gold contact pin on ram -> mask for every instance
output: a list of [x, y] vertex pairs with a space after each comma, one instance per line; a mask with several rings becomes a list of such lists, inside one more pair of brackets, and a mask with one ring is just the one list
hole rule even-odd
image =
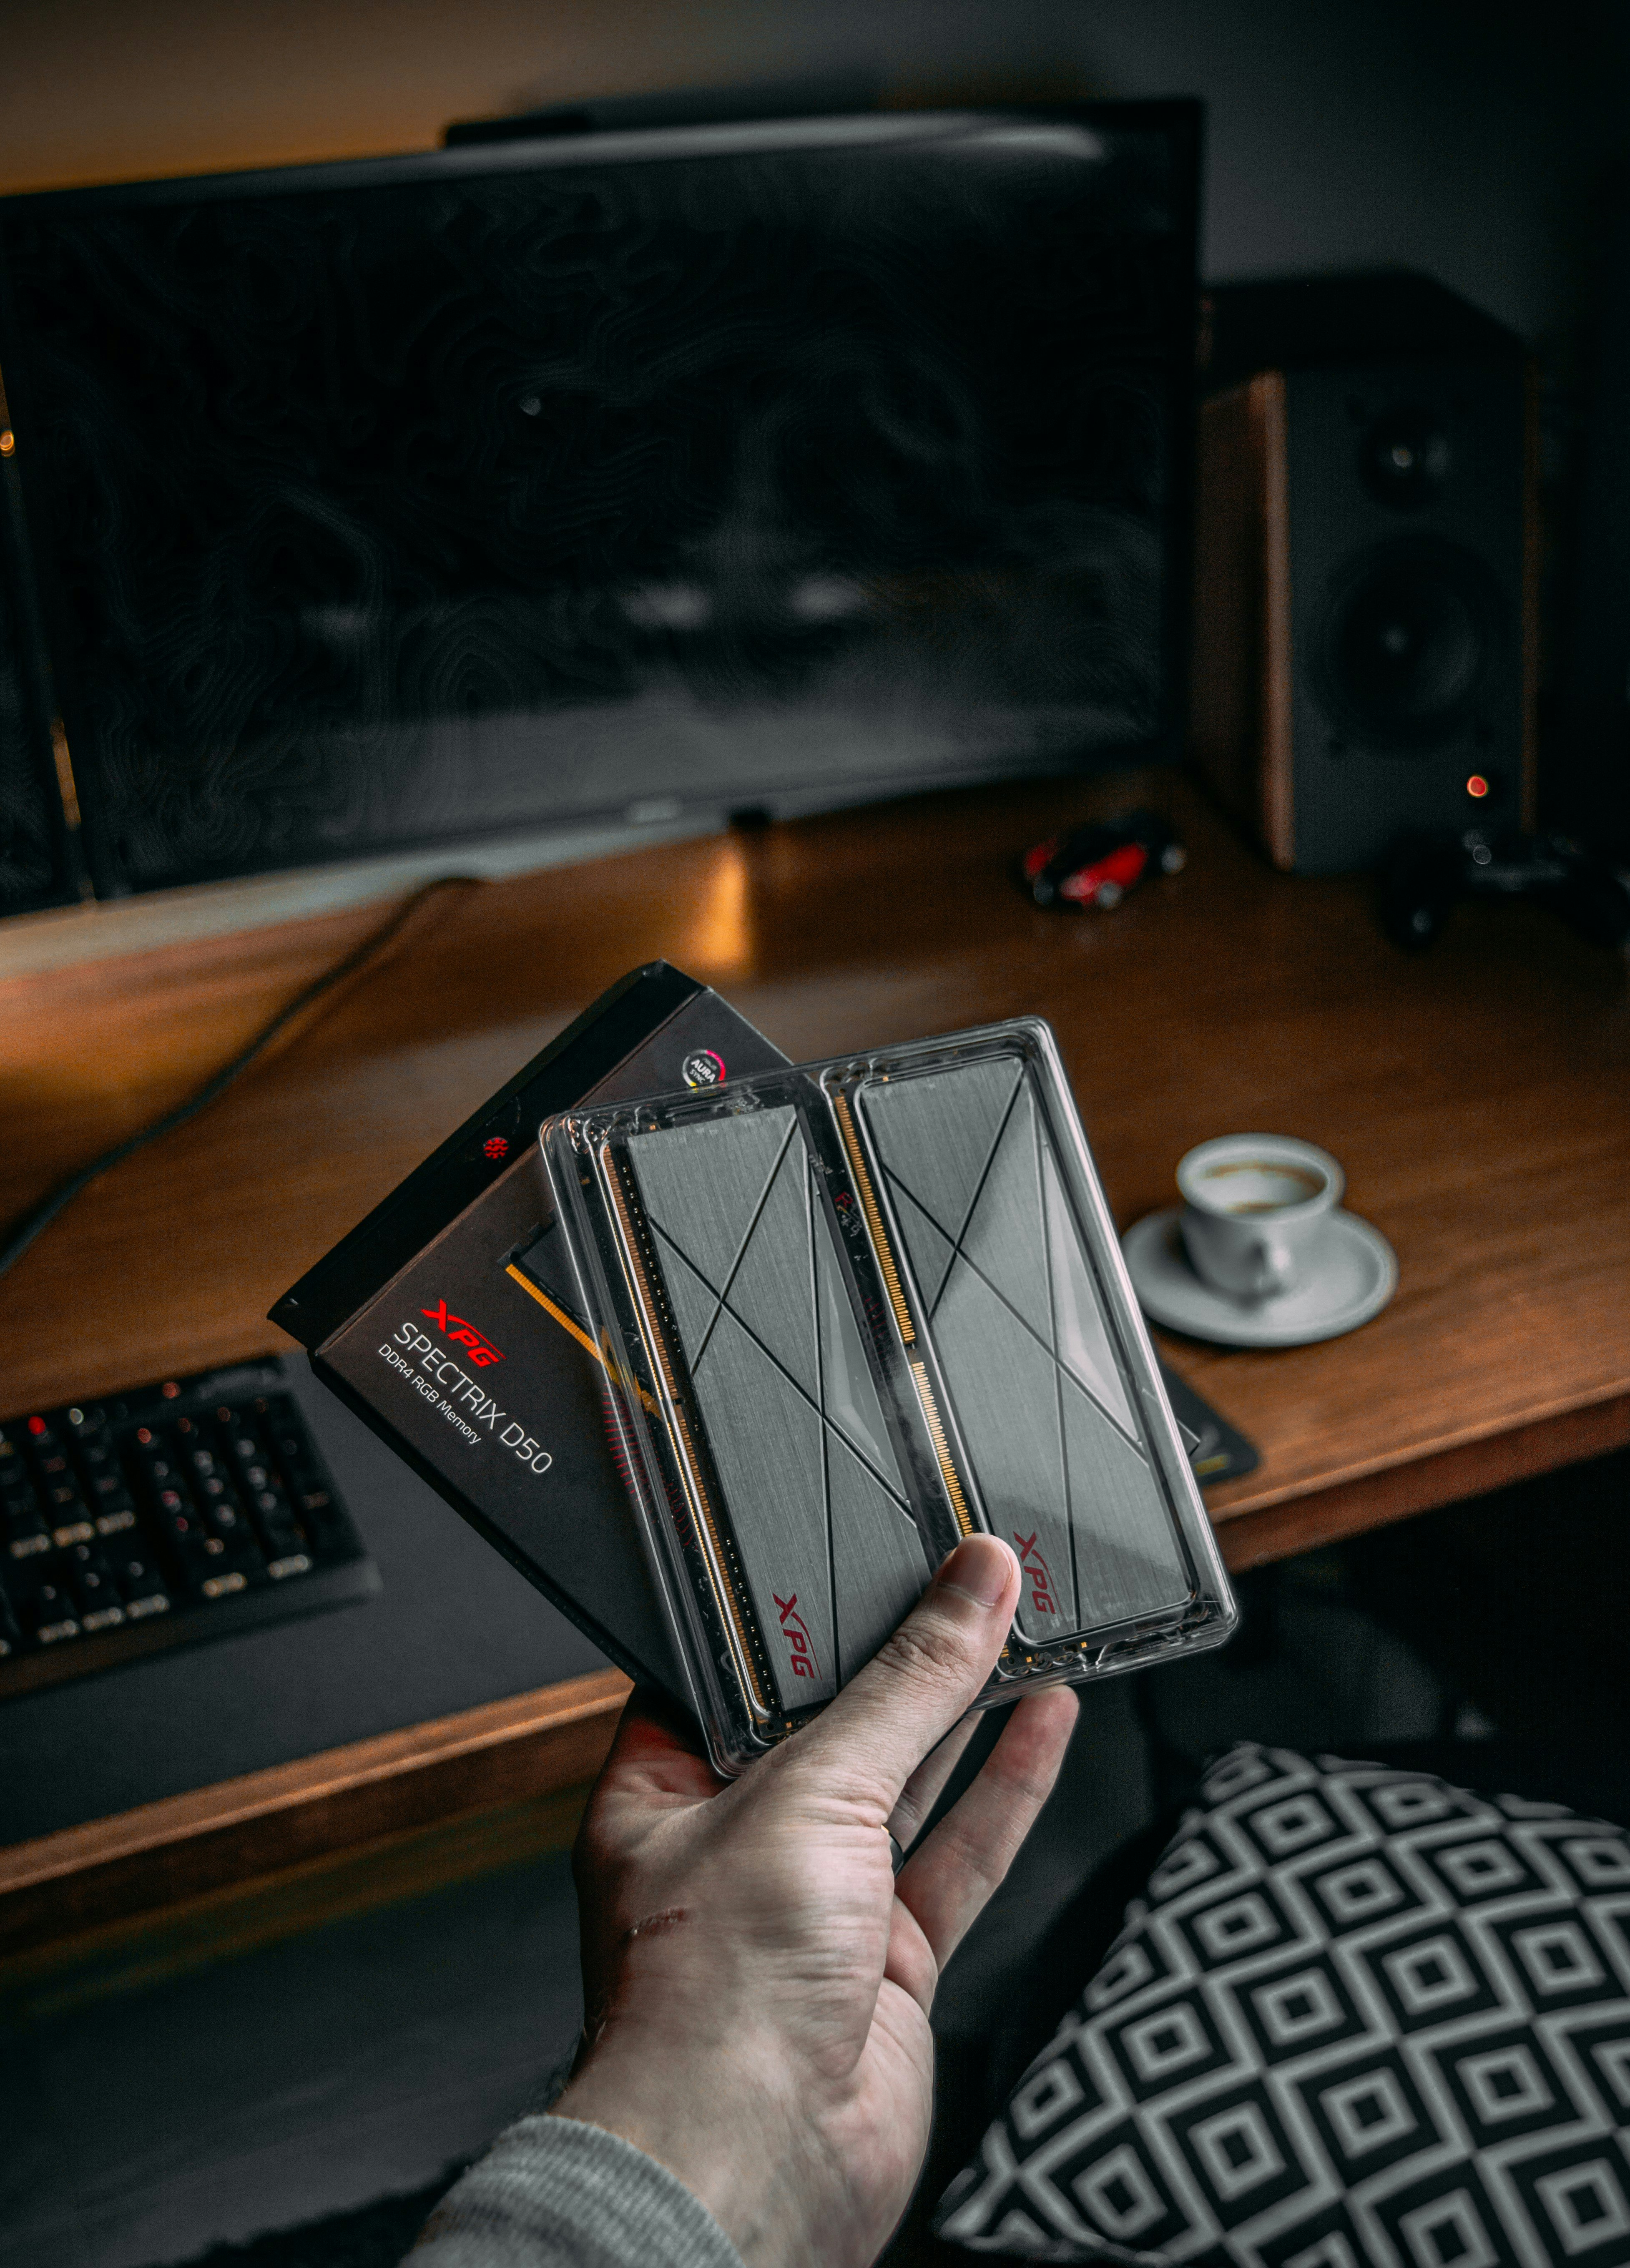
[[975, 1533], [975, 1527], [951, 1455], [936, 1402], [924, 1362], [910, 1358], [909, 1364], [944, 1483], [960, 1528], [964, 1537]]
[[731, 1574], [714, 1511], [698, 1472], [695, 1444], [680, 1397], [672, 1359], [660, 1326], [658, 1304], [610, 1145], [601, 1142], [597, 1152], [601, 1179], [610, 1197], [624, 1266], [632, 1279], [640, 1331], [663, 1393], [663, 1414], [682, 1447], [682, 1468], [685, 1488], [704, 1546], [704, 1557], [717, 1603], [723, 1609], [737, 1673], [760, 1722], [768, 1722], [771, 1714], [753, 1655], [753, 1644]]
[[918, 1336], [906, 1300], [853, 1121], [847, 1097], [839, 1093], [833, 1097], [834, 1107], [879, 1265], [903, 1340], [908, 1344], [914, 1344]]

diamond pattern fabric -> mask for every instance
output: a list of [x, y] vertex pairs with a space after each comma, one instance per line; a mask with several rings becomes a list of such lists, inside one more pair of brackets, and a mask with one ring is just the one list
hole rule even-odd
[[970, 2250], [1045, 2260], [1236, 2263], [1243, 2268], [1618, 2268], [1630, 2257], [1630, 1833], [1553, 1806], [1471, 1794], [1420, 1774], [1245, 1744], [1214, 1765], [1106, 1958], [940, 2205], [938, 2233]]

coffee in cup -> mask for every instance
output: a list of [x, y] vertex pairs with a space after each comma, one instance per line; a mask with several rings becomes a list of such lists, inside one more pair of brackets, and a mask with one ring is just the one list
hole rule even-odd
[[1289, 1137], [1244, 1134], [1214, 1138], [1191, 1150], [1179, 1162], [1176, 1179], [1185, 1203], [1180, 1226], [1184, 1248], [1197, 1273], [1214, 1288], [1246, 1302], [1282, 1295], [1306, 1277], [1324, 1237], [1327, 1224], [1345, 1189], [1345, 1175], [1336, 1159], [1313, 1145]]

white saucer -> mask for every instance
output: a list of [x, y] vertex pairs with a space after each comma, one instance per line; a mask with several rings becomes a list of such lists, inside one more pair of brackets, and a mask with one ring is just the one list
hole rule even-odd
[[1377, 1231], [1361, 1219], [1339, 1209], [1331, 1214], [1315, 1270], [1306, 1281], [1286, 1292], [1254, 1301], [1237, 1299], [1213, 1289], [1195, 1272], [1182, 1242], [1179, 1224], [1182, 1208], [1173, 1205], [1142, 1218], [1123, 1237], [1123, 1252], [1140, 1304], [1151, 1321], [1197, 1338], [1241, 1347], [1293, 1346], [1339, 1336], [1370, 1320], [1390, 1301], [1398, 1284], [1398, 1264], [1392, 1249]]

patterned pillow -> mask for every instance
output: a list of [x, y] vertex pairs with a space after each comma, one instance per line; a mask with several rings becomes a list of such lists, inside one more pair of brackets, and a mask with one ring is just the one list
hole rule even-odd
[[1245, 2262], [1256, 2268], [1496, 2268], [1496, 2264], [1565, 2263], [1594, 2268], [1630, 2262], [1630, 1834], [1553, 1806], [1471, 1794], [1413, 1772], [1243, 1744], [1213, 1766], [1101, 1968], [940, 2204], [934, 2227], [958, 2244], [1047, 2261]]

